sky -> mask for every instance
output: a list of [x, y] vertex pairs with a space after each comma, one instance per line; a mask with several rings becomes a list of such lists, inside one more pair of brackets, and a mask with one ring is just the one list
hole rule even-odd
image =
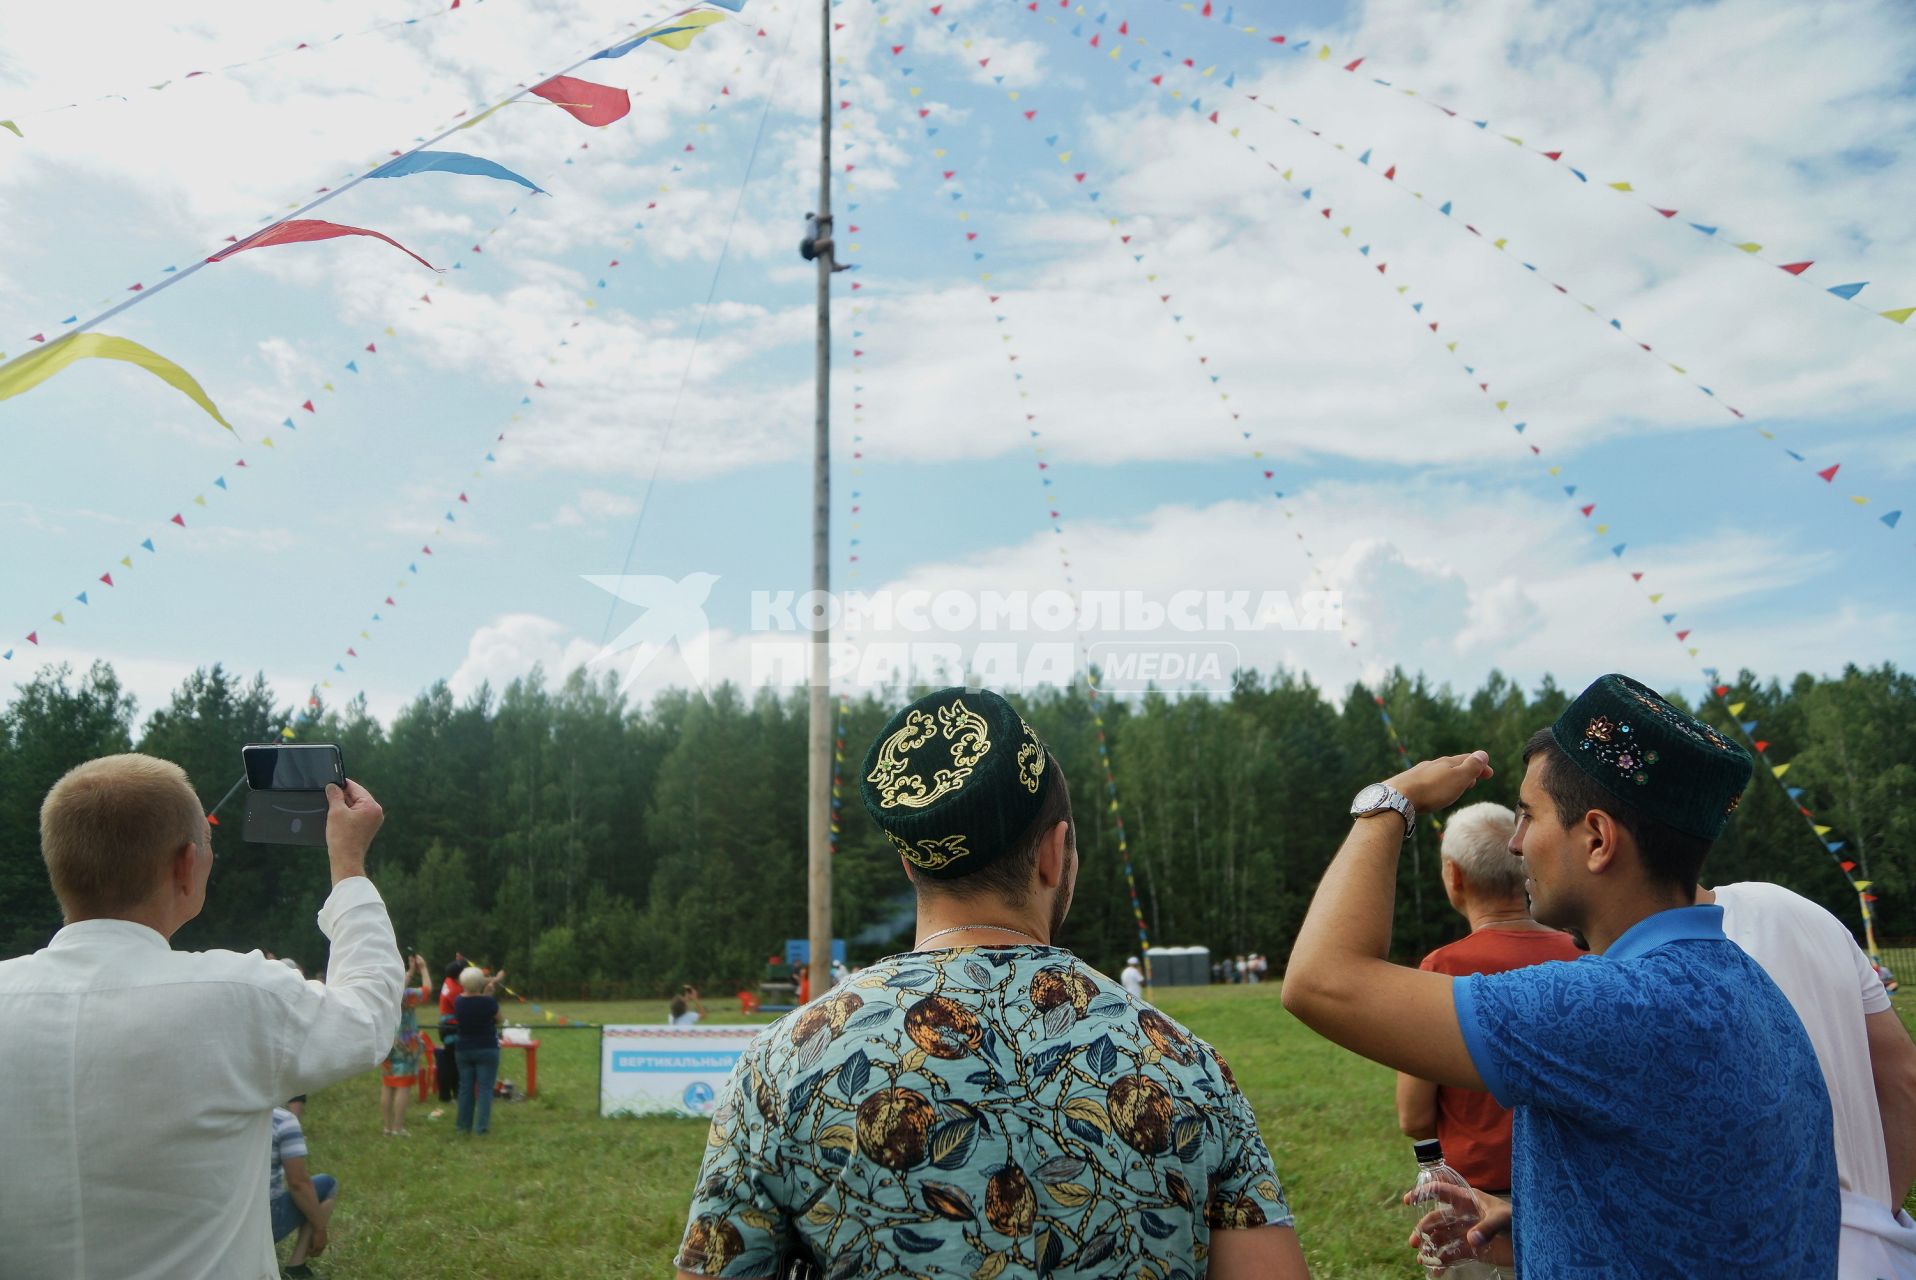
[[[1128, 593], [1162, 606], [1179, 592], [1341, 594], [1343, 631], [1228, 628], [987, 631], [957, 611], [929, 631], [867, 627], [881, 643], [1224, 643], [1245, 666], [1302, 668], [1331, 689], [1397, 665], [1468, 690], [1492, 671], [1574, 687], [1612, 669], [1697, 697], [1711, 668], [1780, 676], [1916, 658], [1910, 587], [1916, 547], [1916, 328], [1875, 314], [1916, 304], [1916, 31], [1899, 0], [1409, 4], [1235, 5], [954, 0], [940, 6], [847, 0], [832, 5], [833, 198], [843, 259], [833, 292], [833, 586], [865, 594]], [[364, 237], [252, 250], [153, 294], [104, 324], [193, 372], [237, 429], [230, 434], [161, 382], [125, 365], [85, 360], [0, 408], [0, 681], [106, 658], [150, 711], [196, 666], [263, 672], [288, 705], [363, 695], [385, 717], [440, 678], [459, 693], [587, 663], [673, 591], [712, 628], [696, 659], [672, 646], [631, 677], [639, 697], [694, 676], [750, 681], [765, 652], [752, 597], [810, 586], [814, 273], [795, 250], [818, 183], [819, 13], [814, 5], [755, 0], [679, 54], [654, 44], [574, 73], [631, 91], [631, 115], [597, 130], [544, 103], [511, 106], [438, 145], [503, 163], [549, 192], [447, 173], [362, 182], [310, 215], [384, 232], [444, 271]], [[10, 358], [219, 248], [669, 11], [608, 0], [468, 0], [454, 11], [398, 0], [264, 6], [221, 0], [0, 9], [0, 181], [0, 349]], [[867, 688], [888, 671], [849, 660], [839, 684]], [[642, 577], [623, 602], [590, 578]]]

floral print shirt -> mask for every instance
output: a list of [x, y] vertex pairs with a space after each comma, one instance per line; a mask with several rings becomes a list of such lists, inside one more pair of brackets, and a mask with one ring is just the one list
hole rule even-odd
[[1187, 1280], [1204, 1274], [1211, 1230], [1291, 1223], [1290, 1212], [1250, 1106], [1223, 1061], [1208, 1045], [1063, 949], [1021, 946], [947, 949], [889, 957], [762, 1032], [736, 1067], [718, 1103], [676, 1266], [703, 1276], [767, 1276], [792, 1257], [810, 1258], [829, 1280], [884, 1276], [992, 1280], [1004, 1273], [1063, 1277], [1121, 1275]]

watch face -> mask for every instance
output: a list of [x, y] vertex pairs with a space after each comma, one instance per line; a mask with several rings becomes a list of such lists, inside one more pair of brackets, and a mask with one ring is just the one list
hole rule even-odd
[[1370, 811], [1383, 806], [1389, 793], [1383, 784], [1374, 783], [1368, 785], [1359, 792], [1351, 804], [1353, 814]]

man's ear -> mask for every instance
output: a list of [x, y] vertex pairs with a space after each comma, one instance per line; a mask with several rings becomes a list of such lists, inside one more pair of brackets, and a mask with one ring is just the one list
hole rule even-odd
[[188, 842], [177, 849], [168, 862], [166, 883], [169, 896], [190, 897], [193, 889], [195, 863], [199, 852], [199, 845], [194, 842]]
[[1062, 882], [1066, 868], [1066, 847], [1069, 825], [1068, 821], [1060, 820], [1040, 839], [1036, 860], [1039, 883], [1046, 889], [1056, 888]]
[[1585, 815], [1580, 834], [1586, 841], [1586, 866], [1591, 873], [1599, 875], [1612, 872], [1620, 865], [1618, 861], [1626, 833], [1612, 815], [1602, 810], [1591, 810]]
[[1454, 897], [1460, 898], [1464, 896], [1465, 877], [1461, 865], [1451, 860], [1441, 858], [1443, 883]]

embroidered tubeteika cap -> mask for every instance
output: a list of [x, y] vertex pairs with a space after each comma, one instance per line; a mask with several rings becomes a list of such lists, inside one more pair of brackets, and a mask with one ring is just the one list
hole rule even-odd
[[1711, 841], [1720, 835], [1752, 777], [1753, 765], [1749, 754], [1703, 722], [1679, 710], [1647, 686], [1622, 675], [1609, 674], [1592, 683], [1551, 726], [1552, 737], [1573, 763], [1618, 799], [1672, 829]]
[[867, 812], [916, 871], [934, 879], [955, 879], [979, 870], [1008, 852], [1035, 819], [1057, 774], [1039, 737], [1007, 701], [993, 692], [952, 687], [920, 698], [894, 715], [868, 750], [861, 769], [860, 790]]

